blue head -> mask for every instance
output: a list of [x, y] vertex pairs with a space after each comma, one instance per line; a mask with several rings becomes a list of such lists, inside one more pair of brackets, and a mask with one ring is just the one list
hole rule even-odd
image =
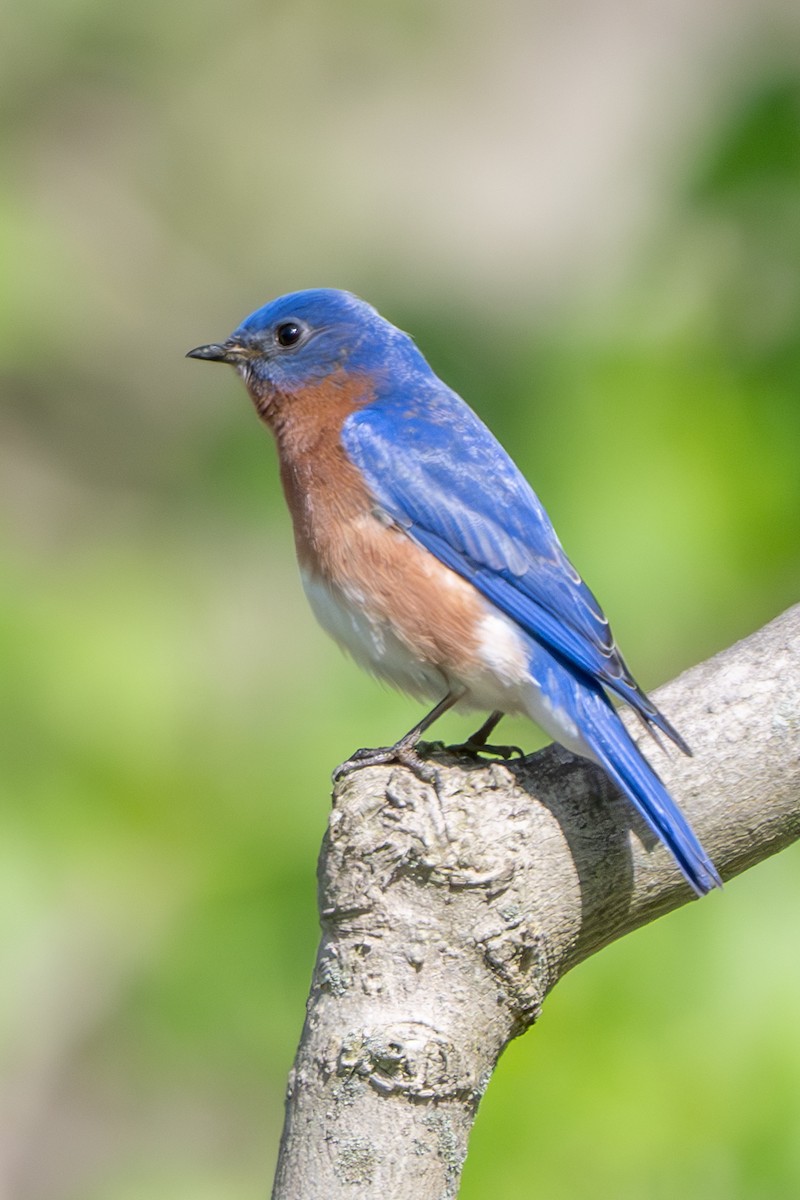
[[369, 375], [374, 382], [413, 370], [430, 370], [409, 337], [381, 317], [373, 307], [349, 293], [333, 289], [315, 289], [283, 295], [249, 315], [224, 343], [196, 347], [187, 356], [231, 364], [239, 371], [254, 398], [268, 400], [272, 393], [287, 395], [338, 372]]

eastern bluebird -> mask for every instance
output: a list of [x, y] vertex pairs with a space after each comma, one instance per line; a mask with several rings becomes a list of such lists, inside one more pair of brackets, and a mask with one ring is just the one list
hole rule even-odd
[[392, 747], [357, 752], [342, 769], [395, 760], [419, 769], [416, 742], [437, 717], [454, 705], [492, 712], [472, 741], [482, 745], [503, 713], [524, 713], [570, 750], [599, 764], [671, 851], [690, 886], [701, 896], [722, 881], [681, 811], [627, 732], [607, 694], [614, 693], [630, 705], [650, 731], [659, 730], [688, 754], [686, 743], [634, 680], [618, 649], [602, 609], [565, 554], [542, 504], [508, 455], [468, 405], [436, 376], [410, 337], [386, 321], [370, 305], [343, 291], [321, 289], [288, 294], [253, 312], [224, 343], [197, 347], [188, 356], [233, 365], [243, 378], [259, 415], [275, 436], [304, 589], [319, 623], [365, 668], [411, 695], [438, 701], [432, 711]]

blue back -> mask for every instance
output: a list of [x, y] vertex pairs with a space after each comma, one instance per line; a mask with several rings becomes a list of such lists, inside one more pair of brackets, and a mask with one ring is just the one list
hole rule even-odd
[[418, 541], [465, 578], [529, 634], [592, 679], [612, 689], [671, 736], [674, 732], [636, 685], [617, 648], [602, 609], [565, 554], [542, 504], [507, 453], [465, 402], [437, 378], [426, 363], [409, 388], [407, 379], [399, 388], [391, 380], [372, 403], [350, 415], [341, 434], [346, 451], [363, 473], [384, 509]]

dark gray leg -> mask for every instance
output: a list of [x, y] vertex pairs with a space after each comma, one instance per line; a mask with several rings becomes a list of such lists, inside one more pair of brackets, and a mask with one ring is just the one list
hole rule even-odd
[[515, 754], [524, 758], [524, 751], [519, 746], [489, 744], [488, 739], [499, 722], [504, 715], [502, 711], [494, 710], [481, 727], [464, 743], [445, 748], [454, 753], [463, 753], [477, 758], [483, 753], [491, 754], [504, 759], [510, 758]]
[[395, 762], [407, 767], [426, 782], [431, 782], [435, 777], [435, 771], [423, 761], [417, 752], [416, 747], [422, 734], [460, 699], [462, 693], [448, 693], [428, 714], [391, 747], [363, 748], [356, 751], [335, 770], [333, 778], [337, 781], [354, 770], [367, 766], [381, 765]]

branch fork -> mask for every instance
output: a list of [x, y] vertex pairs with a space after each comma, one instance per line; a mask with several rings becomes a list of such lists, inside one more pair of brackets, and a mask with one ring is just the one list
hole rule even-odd
[[[301, 1042], [290, 1080], [274, 1200], [432, 1199], [455, 1198], [476, 1110], [503, 1048], [536, 1020], [546, 996], [567, 970], [614, 939], [694, 898], [672, 860], [595, 766], [554, 745], [528, 759], [486, 763], [439, 754], [435, 787], [401, 767], [366, 767], [339, 780], [318, 867], [322, 934]], [[687, 672], [657, 693], [658, 705], [676, 716], [694, 751], [694, 758], [651, 756], [726, 880], [800, 837], [800, 610], [797, 606], [751, 637]], [[724, 896], [706, 898], [702, 903], [724, 903]]]

